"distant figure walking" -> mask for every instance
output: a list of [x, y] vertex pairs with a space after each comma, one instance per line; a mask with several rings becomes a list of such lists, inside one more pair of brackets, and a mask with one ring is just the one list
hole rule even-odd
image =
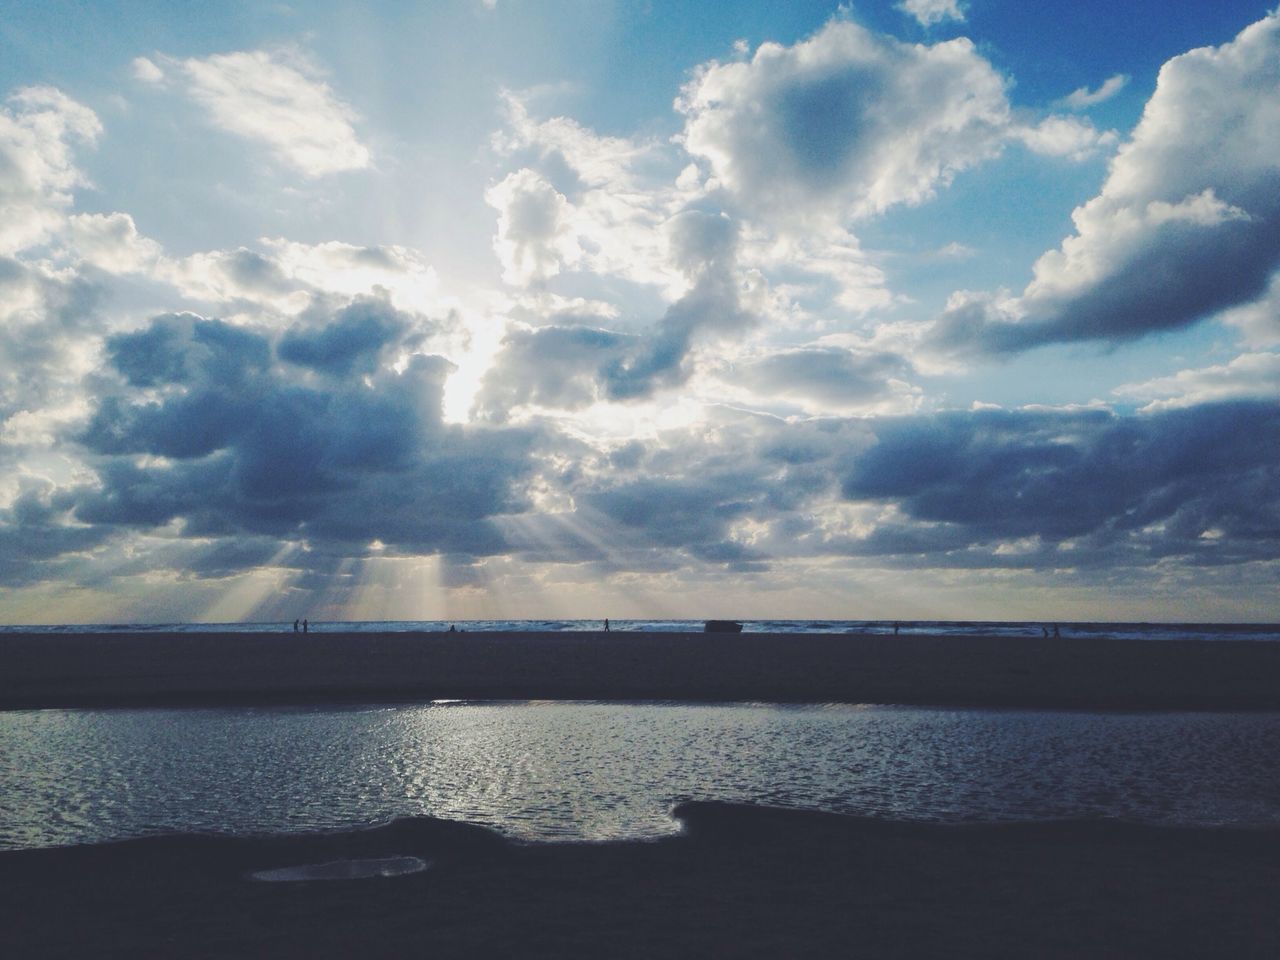
[[900, 627], [900, 622], [895, 622], [893, 625], [893, 632], [895, 636], [899, 635]]
[[604, 632], [610, 632], [610, 622], [607, 617], [604, 621]]
[[1053, 634], [1054, 638], [1060, 638], [1061, 635], [1057, 624], [1053, 624]]
[[1042, 635], [1045, 639], [1049, 637], [1049, 632], [1047, 627], [1042, 626]]
[[302, 631], [304, 634], [309, 632], [309, 623], [305, 618], [302, 622]]
[[300, 624], [297, 618], [293, 623], [293, 632], [297, 633], [300, 629]]

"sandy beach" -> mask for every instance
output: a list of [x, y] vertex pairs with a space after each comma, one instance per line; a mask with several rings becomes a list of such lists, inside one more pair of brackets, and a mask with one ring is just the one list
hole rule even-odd
[[1280, 709], [1280, 644], [1242, 641], [1172, 641], [806, 634], [524, 633], [146, 633], [121, 631], [85, 634], [8, 634], [0, 636], [0, 708], [248, 703], [385, 702], [448, 699], [555, 699], [828, 702], [1102, 709]]
[[[689, 803], [677, 809], [687, 834], [655, 842], [517, 845], [477, 827], [430, 820], [401, 821], [367, 832], [268, 839], [167, 837], [100, 846], [0, 853], [0, 954], [10, 957], [644, 957], [1206, 957], [1269, 958], [1280, 954], [1280, 834], [1262, 831], [1158, 828], [1092, 823], [984, 826], [886, 823], [835, 816]], [[267, 884], [249, 878], [256, 871], [336, 859], [417, 855], [432, 865], [424, 872], [402, 877]]]

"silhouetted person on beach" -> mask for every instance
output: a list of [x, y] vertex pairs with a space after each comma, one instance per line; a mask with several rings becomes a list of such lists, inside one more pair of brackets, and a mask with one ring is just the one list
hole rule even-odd
[[1053, 634], [1054, 638], [1060, 638], [1060, 633], [1058, 625], [1054, 623], [1053, 628]]
[[302, 623], [302, 631], [304, 634], [309, 632], [309, 623], [305, 618]]
[[293, 623], [293, 632], [298, 633], [300, 628], [298, 618]]
[[895, 636], [899, 635], [900, 627], [900, 622], [895, 622], [893, 626], [893, 632]]
[[448, 632], [457, 632], [456, 625], [452, 624], [451, 624]]
[[1042, 635], [1045, 639], [1049, 637], [1049, 632], [1047, 627], [1042, 626]]
[[610, 632], [610, 622], [607, 617], [604, 621], [604, 628], [605, 632]]

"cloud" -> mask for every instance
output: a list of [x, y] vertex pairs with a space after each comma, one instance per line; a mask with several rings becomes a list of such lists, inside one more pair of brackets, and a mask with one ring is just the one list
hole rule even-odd
[[152, 60], [144, 56], [138, 56], [131, 63], [132, 76], [138, 81], [150, 84], [161, 83], [165, 77], [164, 71]]
[[139, 234], [132, 217], [123, 213], [105, 214], [75, 214], [68, 219], [66, 234], [68, 246], [73, 254], [96, 267], [112, 273], [131, 273], [154, 269], [161, 259], [161, 246], [156, 242]]
[[391, 367], [389, 358], [406, 347], [407, 323], [385, 303], [365, 298], [276, 337], [265, 329], [186, 314], [159, 315], [141, 330], [107, 338], [103, 365], [93, 380], [92, 412], [75, 433], [95, 479], [62, 488], [56, 496], [73, 522], [112, 535], [163, 528], [182, 537], [230, 543], [245, 537], [330, 548], [349, 557], [377, 539], [390, 551], [482, 555], [505, 549], [493, 515], [525, 509], [521, 487], [532, 471], [537, 432], [526, 429], [452, 426], [442, 422], [443, 387], [453, 367], [442, 357], [414, 353]]
[[494, 248], [503, 267], [503, 278], [510, 284], [523, 285], [543, 280], [560, 272], [562, 266], [573, 266], [581, 261], [583, 254], [573, 230], [571, 209], [567, 199], [548, 182], [532, 170], [525, 168], [509, 175], [486, 192], [485, 200], [500, 213]]
[[509, 332], [487, 376], [478, 401], [478, 410], [488, 417], [504, 419], [514, 407], [527, 404], [577, 409], [599, 400], [622, 401], [646, 399], [659, 390], [682, 385], [690, 375], [689, 356], [698, 340], [737, 335], [752, 324], [756, 317], [744, 303], [736, 273], [738, 234], [736, 225], [726, 217], [692, 209], [676, 215], [665, 225], [670, 255], [689, 285], [688, 291], [670, 306], [655, 324], [638, 336], [580, 326], [548, 326], [537, 330], [517, 329]]
[[1280, 55], [1280, 17], [1273, 15], [1249, 27], [1222, 47], [1197, 49], [1168, 61], [1161, 70], [1156, 90], [1131, 138], [1119, 149], [1100, 194], [1073, 212], [1076, 233], [1036, 262], [1033, 279], [1021, 296], [997, 304], [994, 297], [961, 296], [940, 319], [933, 333], [934, 346], [947, 350], [1016, 351], [1047, 343], [1087, 340], [1123, 341], [1189, 325], [1225, 309], [1249, 303], [1263, 295], [1280, 260], [1280, 87], [1273, 64]]
[[[1097, 562], [1099, 552], [1124, 551], [1130, 564], [1143, 565], [1172, 555], [1207, 563], [1275, 558], [1280, 547], [1280, 472], [1273, 451], [1280, 447], [1280, 408], [1272, 402], [1238, 402], [1196, 406], [1141, 416], [1120, 417], [1106, 411], [976, 411], [882, 420], [870, 425], [877, 439], [842, 478], [842, 493], [848, 500], [892, 503], [899, 515], [850, 548], [901, 554], [945, 554], [981, 545], [988, 547], [1031, 538], [1051, 551], [1034, 557], [1040, 568]], [[986, 561], [999, 566], [998, 555]]]
[[1119, 396], [1150, 400], [1144, 410], [1149, 411], [1195, 406], [1200, 404], [1238, 398], [1280, 398], [1280, 354], [1271, 352], [1244, 354], [1227, 363], [1194, 370], [1183, 370], [1171, 376], [1156, 378], [1142, 383], [1123, 385], [1112, 391]]
[[1091, 91], [1086, 87], [1079, 88], [1061, 100], [1062, 105], [1074, 110], [1083, 110], [1111, 99], [1128, 84], [1130, 78], [1123, 74], [1117, 74], [1110, 77], [1095, 91]]
[[307, 177], [316, 178], [344, 171], [367, 168], [371, 162], [370, 152], [359, 140], [352, 124], [359, 118], [353, 108], [337, 98], [332, 89], [317, 76], [316, 69], [296, 55], [258, 51], [245, 51], [184, 60], [177, 64], [186, 78], [190, 95], [205, 108], [216, 126], [240, 137], [265, 145], [278, 161]]
[[370, 297], [361, 298], [339, 311], [330, 322], [318, 330], [296, 326], [287, 331], [277, 347], [280, 359], [339, 377], [348, 377], [354, 374], [373, 374], [382, 364], [382, 355], [387, 347], [398, 342], [411, 323], [386, 303]]
[[52, 442], [54, 425], [67, 418], [82, 413], [79, 379], [92, 367], [95, 331], [103, 291], [100, 284], [72, 272], [55, 270], [47, 263], [29, 264], [0, 255], [0, 455], [36, 442], [40, 447]]
[[1109, 147], [1117, 142], [1119, 136], [1113, 131], [1099, 132], [1089, 123], [1073, 117], [1050, 116], [1033, 126], [1023, 126], [1015, 129], [1013, 135], [1034, 152], [1048, 156], [1061, 157], [1076, 161], [1085, 160], [1100, 148]]
[[871, 32], [849, 20], [834, 20], [812, 37], [789, 48], [772, 42], [761, 45], [750, 61], [705, 64], [684, 88], [675, 106], [685, 116], [684, 147], [703, 162], [745, 212], [778, 220], [868, 217], [897, 205], [922, 203], [962, 171], [998, 154], [1012, 122], [1003, 79], [967, 38], [930, 45], [909, 45]]
[[927, 27], [948, 20], [963, 21], [965, 16], [958, 0], [904, 0], [897, 8], [913, 17], [923, 26]]
[[788, 397], [816, 403], [827, 409], [844, 410], [869, 407], [887, 399], [909, 394], [910, 390], [904, 379], [912, 373], [910, 364], [901, 356], [883, 351], [852, 350], [841, 347], [816, 345], [802, 348], [786, 350], [737, 364], [724, 376], [732, 383], [750, 390], [758, 396], [770, 398]]
[[520, 95], [508, 91], [504, 95], [507, 127], [492, 139], [496, 154], [518, 167], [486, 193], [486, 201], [500, 213], [495, 246], [508, 284], [539, 284], [562, 270], [582, 270], [658, 286], [674, 297], [681, 293], [679, 278], [672, 270], [662, 225], [699, 195], [698, 183], [678, 181], [680, 159], [669, 142], [602, 136], [565, 117], [535, 120]]
[[368, 294], [386, 295], [395, 308], [425, 314], [446, 308], [436, 271], [416, 250], [398, 245], [356, 245], [337, 241], [309, 244], [278, 238], [261, 238], [255, 250], [246, 246], [231, 250], [202, 251], [177, 260], [161, 259], [153, 274], [176, 287], [185, 298], [201, 303], [226, 304], [244, 301], [294, 316], [316, 301], [332, 297], [343, 299]]
[[0, 256], [10, 255], [44, 242], [60, 227], [72, 200], [71, 190], [88, 182], [72, 158], [75, 144], [92, 145], [103, 130], [95, 113], [52, 87], [26, 87], [11, 95], [0, 108]]
[[105, 541], [111, 532], [71, 521], [67, 505], [56, 503], [54, 484], [32, 477], [24, 477], [20, 482], [20, 492], [6, 508], [0, 508], [0, 584], [11, 586], [35, 583], [62, 575], [67, 569], [67, 555], [88, 553]]

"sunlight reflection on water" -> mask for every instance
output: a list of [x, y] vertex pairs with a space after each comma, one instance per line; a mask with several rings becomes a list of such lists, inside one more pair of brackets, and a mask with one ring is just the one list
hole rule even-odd
[[58, 845], [177, 831], [256, 833], [354, 827], [405, 815], [426, 815], [490, 825], [516, 838], [591, 840], [664, 835], [677, 829], [667, 810], [676, 801], [698, 799], [750, 802], [899, 819], [983, 820], [1112, 817], [1162, 823], [1280, 824], [1280, 754], [1266, 746], [1280, 741], [1280, 714], [1003, 712], [889, 707], [563, 703], [451, 703], [369, 708], [30, 711], [0, 714], [0, 848]]

